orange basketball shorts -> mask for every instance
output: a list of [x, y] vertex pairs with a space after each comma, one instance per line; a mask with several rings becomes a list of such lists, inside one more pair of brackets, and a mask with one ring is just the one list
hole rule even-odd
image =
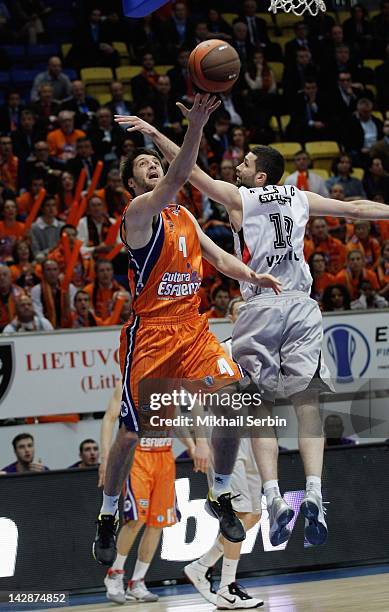
[[139, 431], [139, 394], [141, 381], [156, 379], [161, 382], [173, 379], [180, 382], [181, 386], [193, 388], [190, 384], [191, 381], [203, 381], [206, 391], [210, 392], [244, 377], [242, 370], [225, 352], [214, 335], [209, 330], [207, 316], [190, 313], [187, 317], [165, 318], [149, 318], [136, 316], [122, 328], [120, 346], [120, 356], [123, 379], [123, 388], [120, 419], [120, 426], [123, 422], [129, 431]]
[[176, 473], [175, 460], [171, 449], [162, 451], [142, 451], [137, 447], [134, 457], [134, 461], [123, 491], [124, 503], [124, 522], [137, 519], [148, 526], [163, 528], [174, 524], [180, 519], [176, 504], [175, 489], [175, 477]]

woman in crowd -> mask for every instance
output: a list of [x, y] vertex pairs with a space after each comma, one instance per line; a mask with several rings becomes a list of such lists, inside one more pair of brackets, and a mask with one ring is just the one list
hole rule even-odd
[[223, 159], [232, 160], [235, 166], [237, 166], [243, 162], [244, 156], [250, 151], [248, 144], [244, 127], [233, 127], [231, 134], [231, 144], [223, 155]]
[[62, 173], [60, 181], [60, 185], [58, 195], [58, 217], [62, 220], [66, 221], [67, 216], [74, 199], [75, 189], [75, 181], [73, 175], [69, 172], [66, 171]]
[[0, 262], [12, 261], [12, 252], [15, 242], [24, 236], [25, 230], [25, 224], [17, 221], [17, 206], [15, 200], [9, 199], [5, 201], [1, 211], [0, 230]]
[[345, 311], [350, 309], [350, 296], [349, 292], [345, 286], [340, 284], [334, 284], [326, 287], [323, 294], [322, 301], [322, 310], [325, 312], [332, 312]]
[[32, 249], [29, 241], [25, 239], [20, 239], [15, 244], [12, 253], [13, 263], [10, 267], [12, 278], [12, 282], [17, 284], [25, 289], [30, 288], [39, 282], [39, 278], [36, 273], [36, 267], [34, 261]]
[[313, 281], [311, 291], [311, 297], [320, 303], [325, 289], [335, 281], [335, 277], [326, 271], [326, 262], [323, 253], [313, 253], [308, 261]]

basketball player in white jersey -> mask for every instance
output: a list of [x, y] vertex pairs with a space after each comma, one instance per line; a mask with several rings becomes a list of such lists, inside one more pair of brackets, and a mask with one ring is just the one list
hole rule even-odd
[[[285, 395], [290, 397], [295, 407], [299, 425], [299, 446], [306, 477], [306, 492], [301, 508], [305, 521], [305, 536], [312, 545], [325, 543], [327, 532], [321, 494], [321, 480], [324, 444], [316, 386], [329, 387], [329, 373], [321, 358], [321, 347], [323, 334], [321, 313], [318, 304], [310, 298], [311, 276], [303, 253], [305, 228], [310, 215], [321, 216], [325, 215], [364, 219], [389, 219], [389, 207], [384, 204], [365, 200], [343, 202], [323, 197], [311, 192], [303, 192], [292, 186], [278, 186], [284, 171], [284, 159], [277, 150], [266, 146], [255, 146], [245, 157], [243, 162], [237, 168], [237, 185], [213, 179], [196, 166], [190, 177], [191, 183], [211, 199], [225, 206], [234, 234], [236, 253], [256, 273], [274, 273], [283, 284], [283, 294], [273, 297], [265, 290], [258, 290], [249, 283], [241, 283], [241, 292], [246, 304], [240, 310], [239, 317], [233, 333], [233, 356], [250, 374], [262, 393], [263, 399], [272, 402], [281, 385]], [[258, 468], [261, 474], [269, 512], [271, 544], [277, 545], [287, 540], [290, 534], [287, 526], [294, 513], [280, 495], [277, 476], [278, 446], [275, 432], [271, 430], [252, 440]], [[176, 156], [180, 148], [150, 125], [134, 116], [117, 116], [116, 122], [131, 124], [129, 131], [138, 130], [150, 136], [169, 162]], [[189, 111], [181, 104], [177, 103], [185, 117]]]

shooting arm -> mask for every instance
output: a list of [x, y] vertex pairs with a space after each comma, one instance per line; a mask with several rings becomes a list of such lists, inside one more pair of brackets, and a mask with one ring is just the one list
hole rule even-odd
[[311, 192], [305, 192], [309, 203], [310, 215], [315, 216], [320, 216], [327, 215], [339, 217], [347, 217], [355, 219], [366, 219], [370, 220], [389, 219], [389, 205], [367, 200], [356, 200], [349, 202], [345, 202], [323, 197]]
[[[237, 187], [224, 181], [214, 180], [196, 165], [195, 166], [189, 178], [190, 182], [200, 191], [213, 200], [223, 205], [229, 213], [234, 210], [241, 210], [241, 198]], [[177, 155], [180, 149], [177, 145], [164, 135], [154, 128], [152, 136], [154, 142], [169, 162]]]

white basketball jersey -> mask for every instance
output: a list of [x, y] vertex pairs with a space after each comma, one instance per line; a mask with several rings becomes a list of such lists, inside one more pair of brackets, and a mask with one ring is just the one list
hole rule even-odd
[[[238, 257], [257, 273], [271, 273], [282, 282], [283, 291], [301, 291], [309, 293], [311, 287], [312, 279], [309, 268], [304, 258], [304, 242], [305, 228], [309, 218], [309, 207], [306, 195], [294, 186], [290, 185], [278, 186], [269, 185], [264, 187], [252, 188], [240, 187], [239, 191], [242, 199], [243, 213], [243, 220], [242, 227], [238, 234], [234, 232], [235, 251]], [[261, 289], [247, 282], [240, 282], [241, 294], [245, 300], [260, 293]]]

